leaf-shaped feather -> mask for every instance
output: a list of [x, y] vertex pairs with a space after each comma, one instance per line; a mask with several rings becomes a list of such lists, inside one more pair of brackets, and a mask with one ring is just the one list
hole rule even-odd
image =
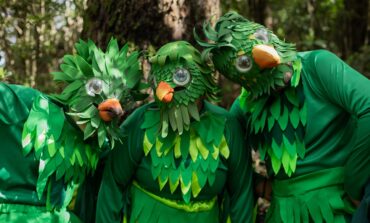
[[198, 109], [196, 105], [197, 104], [191, 103], [188, 106], [189, 113], [195, 120], [199, 121], [200, 119]]
[[82, 58], [81, 56], [77, 55], [75, 57], [76, 64], [77, 64], [79, 69], [83, 75], [87, 77], [92, 76], [94, 75], [92, 69], [91, 65]]
[[280, 115], [281, 107], [280, 102], [280, 98], [276, 98], [278, 99], [274, 100], [273, 104], [271, 106], [270, 111], [273, 117], [277, 120], [279, 119]]

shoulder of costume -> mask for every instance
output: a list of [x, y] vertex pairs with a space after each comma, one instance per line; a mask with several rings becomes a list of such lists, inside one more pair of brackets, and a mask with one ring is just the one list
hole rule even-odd
[[221, 117], [225, 118], [226, 124], [229, 123], [231, 123], [229, 124], [237, 122], [238, 118], [236, 114], [234, 114], [227, 110], [217, 105], [211, 103], [207, 101], [204, 101], [204, 105], [207, 111], [208, 112], [221, 118]]
[[19, 85], [8, 84], [6, 83], [0, 82], [0, 121], [6, 124], [14, 124], [23, 121], [27, 118], [34, 99], [34, 98], [42, 93], [32, 88]]
[[157, 111], [158, 113], [160, 112], [159, 109], [154, 102], [150, 102], [152, 103], [145, 104], [137, 108], [133, 113], [129, 115], [123, 123], [120, 128], [123, 129], [125, 129], [136, 126], [140, 126], [140, 124], [144, 121], [144, 117], [145, 113], [152, 111]]

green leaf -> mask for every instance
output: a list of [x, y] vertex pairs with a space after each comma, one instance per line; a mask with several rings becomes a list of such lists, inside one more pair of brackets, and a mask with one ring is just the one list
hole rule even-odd
[[287, 138], [286, 139], [285, 135], [283, 135], [283, 141], [285, 148], [290, 156], [292, 157], [296, 156], [296, 147], [295, 143], [293, 144], [291, 144]]
[[188, 108], [189, 113], [191, 116], [192, 117], [197, 121], [201, 121], [200, 120], [198, 109], [196, 105], [197, 104], [191, 103], [189, 103]]
[[152, 148], [153, 144], [151, 143], [150, 142], [147, 136], [147, 133], [145, 133], [144, 138], [143, 144], [143, 148], [145, 156], [147, 156]]
[[273, 152], [277, 159], [281, 159], [282, 155], [282, 147], [277, 144], [274, 138], [272, 138], [272, 140], [271, 147]]
[[296, 153], [294, 157], [290, 159], [290, 168], [294, 174], [294, 171], [295, 173], [296, 167], [297, 155]]
[[86, 125], [86, 126], [84, 130], [84, 140], [85, 140], [94, 134], [96, 129], [92, 127], [91, 123], [89, 121]]
[[268, 119], [268, 131], [272, 131], [271, 130], [273, 127], [275, 122], [275, 118], [273, 116], [269, 116]]
[[74, 80], [74, 78], [68, 75], [63, 72], [51, 72], [52, 77], [53, 75], [53, 80], [58, 81], [65, 81], [70, 82]]
[[106, 138], [106, 134], [107, 134], [105, 129], [103, 125], [99, 127], [97, 131], [98, 133], [98, 143], [100, 148], [102, 148], [102, 147], [104, 143]]
[[299, 105], [299, 99], [296, 94], [296, 89], [294, 88], [289, 88], [284, 92], [290, 103], [291, 103], [296, 107], [300, 106]]
[[301, 123], [304, 125], [302, 126], [306, 126], [307, 120], [307, 102], [304, 102], [304, 106], [300, 109], [300, 115]]
[[229, 157], [230, 153], [229, 147], [228, 147], [225, 136], [223, 136], [221, 142], [221, 144], [219, 146], [220, 152], [223, 156], [224, 157], [227, 159]]
[[169, 181], [171, 194], [173, 194], [177, 188], [179, 184], [180, 180], [179, 181], [180, 175], [180, 169], [172, 169], [170, 172], [169, 177]]
[[282, 158], [282, 163], [285, 171], [287, 174], [290, 168], [290, 157], [287, 151], [284, 148]]
[[176, 131], [177, 129], [177, 125], [176, 118], [174, 113], [174, 109], [171, 109], [168, 113], [170, 124], [172, 128], [173, 131]]
[[109, 57], [114, 58], [114, 57], [119, 55], [119, 49], [118, 44], [116, 39], [112, 37], [109, 42], [108, 45], [107, 50]]
[[196, 161], [198, 157], [198, 150], [196, 144], [196, 137], [192, 136], [191, 137], [190, 142], [189, 153], [193, 162], [197, 162]]
[[105, 66], [105, 62], [104, 53], [102, 52], [96, 48], [93, 52], [94, 52], [93, 63], [97, 63], [95, 64], [99, 67], [97, 67], [102, 74], [107, 74], [106, 68]]
[[72, 66], [65, 64], [61, 64], [60, 67], [63, 72], [67, 75], [73, 78], [74, 79], [80, 78], [82, 75], [80, 71], [73, 66]]
[[57, 152], [54, 138], [53, 139], [53, 135], [51, 135], [47, 142], [48, 150], [50, 157], [53, 157], [56, 153]]
[[[80, 39], [78, 43], [75, 44], [75, 48], [78, 54], [84, 58], [87, 58], [89, 54], [89, 49], [88, 44], [84, 41]], [[95, 44], [91, 41], [89, 41], [89, 44], [93, 45], [95, 48]]]
[[296, 129], [298, 127], [300, 119], [299, 112], [298, 108], [294, 107], [290, 113], [290, 121], [294, 129]]
[[296, 141], [297, 151], [298, 156], [303, 159], [305, 155], [305, 147], [304, 142], [303, 142], [296, 137]]
[[180, 146], [182, 159], [186, 159], [188, 157], [190, 144], [190, 136], [189, 132], [185, 131], [181, 137]]
[[279, 119], [280, 115], [281, 107], [280, 102], [280, 98], [277, 98], [273, 103], [271, 106], [270, 111], [273, 117], [277, 120]]
[[280, 125], [281, 129], [281, 130], [285, 130], [287, 126], [289, 118], [289, 112], [287, 107], [285, 106], [284, 105], [284, 110], [282, 116], [277, 120], [279, 125]]
[[180, 105], [181, 112], [182, 114], [182, 118], [185, 125], [188, 126], [190, 125], [190, 119], [187, 107], [184, 105]]
[[162, 111], [162, 119], [161, 134], [162, 138], [165, 138], [168, 134], [169, 121], [168, 112], [169, 111], [166, 110]]
[[202, 141], [198, 136], [195, 140], [195, 144], [199, 152], [203, 158], [203, 159], [207, 159], [209, 154], [209, 150], [206, 148], [202, 142]]
[[175, 107], [173, 108], [177, 127], [179, 135], [180, 133], [180, 136], [183, 132], [183, 127], [182, 114], [180, 109]]

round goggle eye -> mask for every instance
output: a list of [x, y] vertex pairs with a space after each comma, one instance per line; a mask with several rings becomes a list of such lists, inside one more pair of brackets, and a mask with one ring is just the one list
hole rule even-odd
[[267, 30], [262, 28], [262, 29], [257, 30], [254, 34], [255, 38], [265, 43], [269, 42], [269, 39]]
[[103, 86], [103, 81], [97, 78], [93, 78], [89, 80], [88, 81], [85, 86], [86, 90], [86, 93], [91, 96], [95, 96], [96, 94], [100, 94], [102, 92]]
[[249, 57], [245, 55], [241, 55], [243, 56], [239, 56], [236, 61], [236, 67], [239, 72], [247, 72], [251, 69], [253, 65], [251, 60], [250, 57]]
[[186, 69], [182, 68], [178, 69], [177, 69], [173, 75], [173, 80], [175, 84], [179, 86], [183, 86], [189, 83], [191, 78], [190, 76], [190, 72]]

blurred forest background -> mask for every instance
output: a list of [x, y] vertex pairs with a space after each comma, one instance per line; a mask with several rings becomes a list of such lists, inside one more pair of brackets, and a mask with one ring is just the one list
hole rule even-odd
[[[352, 66], [365, 75], [370, 76], [370, 7], [369, 0], [188, 0], [0, 0], [0, 79], [13, 83], [21, 84], [33, 87], [45, 92], [50, 92], [58, 90], [58, 86], [51, 80], [50, 72], [58, 70], [59, 65], [64, 54], [70, 54], [74, 52], [74, 43], [80, 38], [85, 40], [89, 38], [96, 42], [99, 47], [105, 48], [109, 40], [113, 36], [117, 38], [121, 45], [128, 42], [131, 46], [151, 54], [162, 45], [170, 41], [181, 39], [187, 40], [195, 44], [192, 33], [193, 27], [197, 27], [199, 32], [201, 24], [208, 18], [214, 22], [219, 16], [231, 10], [237, 11], [249, 19], [264, 24], [275, 32], [278, 36], [296, 44], [299, 51], [323, 48], [333, 51]], [[220, 77], [219, 84], [223, 87], [225, 96], [221, 105], [227, 107], [231, 104], [233, 99], [238, 93], [238, 88]], [[144, 61], [144, 68], [148, 67]]]

